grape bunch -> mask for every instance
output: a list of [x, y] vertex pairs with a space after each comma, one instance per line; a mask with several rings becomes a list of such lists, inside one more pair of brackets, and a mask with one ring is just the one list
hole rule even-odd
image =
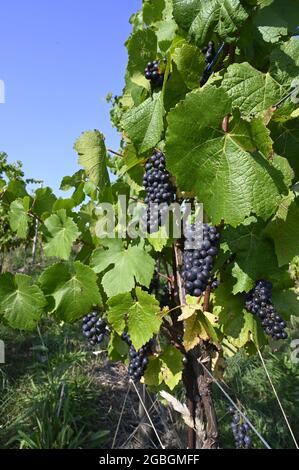
[[207, 46], [205, 46], [202, 50], [202, 52], [205, 56], [205, 61], [207, 65], [211, 64], [212, 63], [214, 59], [216, 54], [215, 47], [215, 43], [212, 41], [210, 41]]
[[211, 283], [211, 289], [214, 290], [218, 288], [220, 284], [220, 281], [217, 279], [213, 279]]
[[213, 41], [210, 41], [207, 46], [205, 46], [202, 50], [202, 52], [205, 56], [206, 67], [203, 72], [203, 74], [200, 80], [200, 86], [202, 86], [207, 82], [210, 77], [212, 73], [212, 64], [216, 56], [215, 45]]
[[155, 87], [159, 87], [163, 86], [165, 65], [167, 61], [166, 59], [163, 59], [163, 67], [160, 60], [156, 60], [148, 63], [147, 67], [145, 69], [145, 78], [150, 81], [151, 81], [151, 84]]
[[[196, 234], [196, 227], [191, 225], [191, 238], [189, 232], [187, 240], [185, 240], [184, 261], [182, 271], [182, 275], [186, 292], [191, 295], [196, 297], [200, 297], [206, 289], [210, 281], [215, 259], [218, 253], [218, 244], [220, 237], [216, 227], [210, 226], [207, 224], [203, 224], [202, 229], [202, 240], [195, 249], [190, 249], [191, 243], [195, 241], [192, 238], [192, 234]], [[215, 282], [213, 287], [216, 288], [219, 284]]]
[[93, 312], [84, 317], [82, 325], [83, 335], [88, 339], [90, 346], [94, 346], [97, 344], [101, 344], [109, 330], [108, 329], [107, 324], [104, 319], [99, 318], [97, 312]]
[[[145, 173], [143, 179], [143, 184], [146, 192], [146, 196], [144, 201], [149, 207], [145, 216], [147, 223], [147, 230], [154, 233], [160, 227], [163, 213], [163, 208], [165, 211], [170, 204], [175, 201], [176, 190], [171, 181], [171, 177], [169, 173], [166, 169], [165, 161], [165, 157], [163, 153], [157, 150], [155, 150], [153, 154], [145, 165]], [[150, 204], [163, 204], [164, 208], [163, 207], [156, 211], [150, 208]]]
[[122, 333], [122, 338], [126, 343], [129, 347], [129, 356], [130, 360], [128, 368], [128, 373], [130, 377], [134, 382], [139, 382], [143, 375], [149, 362], [148, 357], [151, 351], [151, 341], [137, 351], [134, 347], [130, 338], [127, 332]]
[[251, 445], [251, 438], [248, 434], [250, 427], [248, 423], [244, 421], [240, 414], [236, 411], [234, 407], [229, 407], [229, 411], [232, 415], [231, 427], [234, 437], [235, 441], [235, 445], [237, 449], [249, 449]]
[[272, 303], [271, 297], [272, 295], [272, 285], [269, 281], [263, 280], [257, 281], [255, 287], [245, 296], [246, 304], [246, 309], [258, 317], [266, 334], [270, 336], [275, 340], [286, 339], [288, 336], [285, 330], [286, 326], [286, 323], [276, 310]]

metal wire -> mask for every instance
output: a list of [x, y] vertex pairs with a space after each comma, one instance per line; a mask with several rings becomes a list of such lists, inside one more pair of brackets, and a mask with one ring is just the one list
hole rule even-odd
[[258, 437], [267, 449], [271, 449], [271, 448], [267, 442], [246, 416], [244, 414], [235, 403], [224, 389], [217, 380], [203, 363], [199, 361], [200, 365], [203, 367], [213, 381], [218, 387], [229, 401], [242, 417], [247, 424], [248, 422], [248, 424], [252, 430]]
[[124, 412], [125, 407], [129, 393], [130, 389], [130, 385], [129, 385], [125, 398], [123, 404], [120, 416], [118, 422], [117, 427], [115, 432], [113, 441], [112, 446], [112, 448], [113, 450], [116, 442], [116, 439], [118, 434], [121, 422]]
[[141, 404], [147, 416], [152, 427], [154, 431], [158, 441], [162, 449], [165, 449], [165, 447], [162, 442], [156, 429], [153, 423], [146, 407], [135, 384], [134, 381], [130, 380], [130, 384], [131, 382], [137, 394]]
[[280, 408], [283, 415], [284, 419], [285, 420], [290, 433], [293, 440], [297, 449], [299, 449], [296, 439], [291, 427], [288, 419], [281, 402], [280, 400], [277, 392], [271, 378], [264, 360], [262, 355], [259, 349], [258, 348], [258, 353], [270, 384], [271, 386]]
[[206, 71], [209, 72], [211, 72], [212, 69], [216, 63], [218, 59], [218, 58], [222, 51], [225, 45], [225, 43], [223, 42], [216, 53], [216, 54], [212, 62], [206, 67]]

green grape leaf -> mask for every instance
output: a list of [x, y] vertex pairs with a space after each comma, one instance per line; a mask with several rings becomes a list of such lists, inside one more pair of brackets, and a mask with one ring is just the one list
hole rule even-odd
[[9, 216], [9, 220], [11, 228], [16, 233], [18, 237], [22, 239], [26, 239], [27, 237], [29, 225], [29, 219], [28, 212], [30, 208], [31, 198], [26, 196], [22, 199], [17, 199], [11, 203], [10, 207]]
[[[199, 199], [204, 205], [206, 211], [215, 225], [224, 219], [226, 223], [236, 226], [253, 212], [264, 219], [269, 218], [275, 211], [281, 199], [280, 192], [286, 190], [281, 172], [276, 170], [258, 151], [247, 152], [243, 146], [246, 129], [242, 129], [243, 136], [241, 142], [238, 132], [234, 133], [234, 128], [225, 134], [221, 129], [222, 119], [230, 112], [230, 101], [225, 92], [214, 87], [207, 87], [189, 93], [184, 101], [180, 103], [168, 114], [168, 126], [165, 151], [167, 156], [167, 165], [169, 170], [176, 178], [180, 190], [188, 192], [195, 191]], [[253, 128], [247, 137], [247, 141], [252, 139]]]
[[124, 360], [127, 356], [128, 352], [128, 348], [127, 344], [123, 341], [119, 335], [114, 332], [112, 332], [110, 336], [110, 339], [108, 347], [108, 351], [109, 359], [114, 362], [124, 361]]
[[155, 23], [155, 28], [156, 34], [158, 41], [159, 50], [163, 53], [166, 54], [168, 50], [172, 44], [173, 39], [174, 40], [177, 29], [178, 28], [176, 22], [170, 17], [166, 19]]
[[90, 131], [83, 133], [79, 139], [75, 142], [74, 148], [77, 152], [79, 156], [79, 163], [85, 170], [91, 181], [95, 183], [99, 189], [101, 193], [111, 186], [108, 172], [106, 158], [107, 160], [107, 154], [104, 137], [99, 131], [95, 130], [96, 131]]
[[163, 16], [163, 12], [165, 8], [165, 0], [144, 0], [142, 9], [143, 17], [144, 22], [148, 25], [157, 21], [161, 20]]
[[91, 264], [95, 272], [101, 273], [113, 265], [112, 269], [105, 273], [102, 280], [103, 287], [108, 297], [112, 297], [122, 293], [129, 292], [134, 288], [136, 282], [146, 287], [149, 287], [153, 274], [155, 265], [154, 259], [140, 247], [136, 246], [129, 246], [127, 250], [117, 245], [108, 250], [98, 249], [93, 253]]
[[286, 36], [290, 33], [292, 34], [295, 29], [298, 25], [298, 0], [276, 0], [267, 3], [264, 8], [260, 9], [254, 19], [254, 22], [264, 41], [272, 43], [278, 42], [282, 37]]
[[160, 377], [159, 383], [163, 382], [168, 386], [171, 391], [178, 385], [182, 378], [182, 372], [184, 367], [183, 364], [183, 356], [176, 348], [172, 346], [168, 346], [159, 357], [161, 365], [159, 373]]
[[26, 190], [26, 186], [24, 181], [18, 180], [11, 180], [7, 185], [5, 192], [4, 197], [2, 198], [5, 203], [9, 204], [18, 198], [22, 199], [28, 195]]
[[294, 257], [299, 255], [299, 208], [294, 199], [293, 193], [291, 194], [282, 201], [276, 214], [272, 221], [268, 225], [265, 230], [265, 234], [272, 238], [275, 245], [275, 249], [279, 264], [281, 266], [289, 264]]
[[137, 107], [126, 112], [122, 118], [121, 125], [125, 132], [135, 145], [137, 150], [141, 153], [145, 152], [154, 147], [155, 147], [160, 140], [163, 130], [163, 119], [165, 111], [164, 109], [162, 92], [158, 92], [153, 95], [153, 97], [149, 98]]
[[238, 108], [245, 117], [249, 118], [253, 116], [261, 116], [265, 110], [270, 108], [283, 96], [283, 89], [281, 85], [271, 77], [269, 73], [263, 73], [257, 70], [248, 63], [236, 64], [230, 65], [223, 79], [222, 85], [224, 89], [231, 98], [233, 103], [233, 108]]
[[290, 40], [280, 45], [276, 48], [272, 50], [270, 58], [271, 63], [270, 68], [270, 72], [271, 76], [287, 90], [291, 87], [292, 80], [299, 77], [299, 43], [298, 38], [292, 37]]
[[273, 289], [272, 294], [272, 300], [275, 307], [280, 314], [287, 320], [292, 316], [299, 317], [299, 303], [298, 290], [291, 288], [293, 289]]
[[149, 89], [149, 83], [146, 79], [144, 75], [144, 71], [148, 63], [156, 59], [157, 57], [157, 38], [155, 33], [150, 29], [146, 29], [144, 30], [140, 30], [133, 34], [130, 38], [128, 42], [128, 55], [129, 53], [128, 71], [130, 75], [130, 79], [136, 84], [145, 88]]
[[185, 42], [180, 47], [176, 48], [172, 56], [173, 61], [175, 62], [176, 66], [187, 86], [191, 89], [198, 88], [199, 84], [199, 78], [205, 66], [204, 56], [198, 48], [192, 45]]
[[178, 70], [175, 64], [173, 64], [172, 72], [167, 81], [167, 85], [165, 89], [164, 96], [164, 107], [167, 113], [171, 108], [174, 108], [178, 102], [184, 99], [189, 90], [188, 89], [183, 79], [182, 74]]
[[97, 277], [91, 268], [77, 261], [69, 265], [62, 263], [55, 264], [46, 269], [40, 277], [39, 282], [45, 295], [54, 298], [54, 303], [53, 312], [56, 318], [66, 322], [71, 323], [81, 318], [85, 315], [89, 313], [93, 306], [101, 305], [101, 298], [97, 282]]
[[205, 340], [205, 341], [209, 340], [209, 335], [206, 330], [201, 320], [203, 315], [202, 312], [197, 312], [186, 319], [184, 323], [185, 330], [184, 331], [184, 335], [183, 344], [187, 352], [191, 350], [199, 344], [201, 340]]
[[137, 350], [147, 343], [153, 336], [159, 332], [162, 321], [159, 317], [160, 309], [159, 303], [154, 296], [150, 295], [138, 287], [136, 290], [137, 301], [135, 301], [129, 311], [127, 323], [128, 327], [128, 332], [135, 348]]
[[49, 213], [52, 211], [54, 203], [55, 203], [57, 199], [55, 195], [53, 193], [51, 188], [47, 187], [43, 188], [40, 188], [36, 190], [34, 198], [32, 210], [36, 214], [40, 217], [42, 217], [44, 213]]
[[120, 294], [109, 299], [108, 304], [109, 308], [108, 317], [109, 322], [120, 336], [127, 326], [129, 335], [135, 348], [137, 350], [148, 342], [153, 336], [153, 335], [158, 333], [162, 322], [161, 318], [159, 317], [160, 309], [159, 303], [154, 296], [150, 295], [138, 287], [136, 290], [136, 296], [134, 301], [130, 294]]
[[217, 33], [223, 41], [229, 42], [235, 35], [238, 30], [248, 18], [248, 14], [241, 4], [239, 0], [212, 0], [205, 2], [198, 0], [173, 0], [174, 12], [174, 17], [179, 26], [188, 31], [191, 38], [200, 46], [209, 40], [213, 33]]
[[154, 387], [158, 387], [161, 383], [160, 371], [161, 369], [161, 360], [157, 357], [153, 356], [149, 358], [149, 363], [145, 371], [144, 377], [144, 381], [146, 385]]
[[283, 177], [284, 184], [286, 188], [290, 188], [294, 179], [294, 172], [287, 159], [276, 154], [275, 154], [273, 155], [272, 156], [272, 163], [273, 167], [280, 171]]
[[274, 149], [277, 154], [281, 155], [286, 158], [289, 162], [291, 166], [294, 171], [296, 179], [299, 180], [299, 157], [298, 153], [299, 139], [299, 118], [284, 122], [271, 122], [269, 126], [271, 131], [271, 136], [274, 142]]
[[125, 331], [126, 324], [125, 319], [128, 314], [129, 310], [133, 306], [133, 301], [132, 297], [130, 293], [124, 293], [110, 298], [108, 301], [109, 312], [108, 313], [108, 319], [109, 323], [113, 326], [114, 330], [120, 335]]
[[149, 235], [148, 240], [156, 252], [160, 252], [161, 253], [163, 249], [167, 244], [168, 242], [168, 238], [165, 226], [161, 226], [163, 227], [160, 227], [158, 232]]
[[55, 202], [53, 206], [53, 212], [56, 212], [60, 210], [65, 209], [68, 214], [71, 214], [72, 209], [77, 206], [73, 198], [69, 199], [69, 198], [66, 199], [58, 198]]
[[38, 286], [33, 283], [32, 279], [28, 276], [20, 274], [13, 275], [9, 273], [7, 273], [0, 276], [0, 314], [3, 315], [10, 327], [22, 330], [31, 330], [35, 328], [40, 319], [47, 302], [42, 292]]
[[263, 236], [263, 232], [264, 224], [257, 221], [254, 217], [250, 217], [241, 225], [238, 228], [226, 227], [222, 234], [222, 241], [226, 243], [231, 251], [234, 255], [234, 266], [232, 274], [238, 280], [233, 289], [234, 294], [241, 292], [250, 290], [257, 279], [264, 278], [271, 279], [271, 275], [274, 275], [278, 269], [277, 260], [274, 249], [273, 244]]
[[240, 119], [240, 115], [239, 112], [235, 112], [234, 117], [230, 124], [231, 131], [230, 132], [233, 136], [235, 141], [239, 143], [245, 150], [250, 152], [254, 152], [258, 150], [267, 158], [272, 157], [273, 152], [272, 145], [273, 147], [273, 142], [270, 136], [270, 131], [265, 125], [262, 118], [254, 118], [250, 122]]
[[80, 235], [77, 226], [73, 220], [69, 217], [67, 217], [65, 209], [60, 209], [57, 213], [52, 215], [44, 221], [46, 227], [49, 234], [47, 241], [44, 247], [45, 254], [49, 257], [55, 257], [60, 258], [65, 260], [69, 259], [71, 252], [73, 244]]

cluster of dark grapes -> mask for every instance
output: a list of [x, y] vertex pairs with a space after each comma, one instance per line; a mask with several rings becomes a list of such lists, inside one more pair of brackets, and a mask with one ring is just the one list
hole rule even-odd
[[258, 317], [265, 332], [275, 340], [286, 339], [288, 336], [285, 330], [286, 327], [286, 323], [276, 310], [272, 303], [271, 297], [272, 295], [272, 285], [269, 281], [263, 280], [257, 281], [255, 286], [246, 296], [246, 309]]
[[218, 288], [220, 284], [220, 281], [217, 279], [213, 279], [211, 283], [211, 289], [214, 290]]
[[84, 336], [88, 339], [90, 346], [95, 346], [96, 344], [100, 344], [104, 341], [105, 336], [109, 331], [106, 323], [104, 319], [98, 317], [97, 312], [92, 312], [83, 318], [82, 328]]
[[[176, 190], [171, 181], [171, 177], [168, 171], [166, 170], [165, 157], [163, 153], [157, 150], [155, 150], [153, 154], [145, 165], [145, 172], [143, 180], [143, 184], [147, 194], [144, 201], [149, 207], [145, 216], [147, 223], [147, 229], [150, 233], [157, 231], [161, 224], [163, 213], [163, 208], [166, 212], [168, 206], [175, 200]], [[150, 207], [151, 204], [161, 204], [165, 207], [156, 210]]]
[[235, 445], [237, 449], [249, 449], [251, 445], [251, 438], [248, 434], [250, 427], [248, 423], [244, 421], [240, 414], [236, 411], [234, 407], [230, 407], [229, 410], [232, 415], [231, 427], [234, 437], [235, 441]]
[[208, 80], [211, 75], [212, 71], [212, 66], [211, 66], [215, 58], [216, 54], [215, 49], [215, 45], [213, 41], [210, 41], [207, 46], [205, 46], [202, 50], [202, 52], [205, 56], [206, 67], [200, 80], [200, 85], [203, 86]]
[[148, 63], [147, 67], [145, 69], [145, 78], [150, 81], [151, 81], [151, 84], [155, 87], [159, 87], [163, 86], [165, 65], [167, 61], [166, 59], [163, 59], [163, 67], [161, 67], [161, 62], [160, 60], [156, 60]]
[[151, 351], [151, 347], [152, 343], [150, 342], [148, 343], [137, 351], [134, 347], [130, 338], [127, 332], [122, 333], [122, 338], [126, 343], [129, 347], [129, 356], [130, 360], [128, 368], [128, 373], [130, 377], [134, 382], [139, 382], [143, 375], [149, 362], [148, 356]]
[[[207, 224], [202, 224], [202, 238], [197, 247], [195, 244], [195, 249], [190, 247], [194, 243], [198, 228], [199, 227], [191, 226], [191, 237], [189, 232], [187, 240], [185, 240], [184, 261], [182, 272], [182, 275], [186, 292], [191, 295], [196, 297], [200, 297], [206, 289], [210, 281], [215, 259], [218, 253], [218, 244], [220, 236], [216, 228]], [[213, 288], [218, 287], [218, 281], [214, 280], [213, 283]]]

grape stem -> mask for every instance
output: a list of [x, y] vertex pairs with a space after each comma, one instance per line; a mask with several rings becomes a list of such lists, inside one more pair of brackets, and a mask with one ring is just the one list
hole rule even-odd
[[113, 153], [111, 154], [115, 155], [119, 157], [122, 157], [123, 159], [124, 155], [114, 151], [110, 149], [107, 149], [108, 153]]

